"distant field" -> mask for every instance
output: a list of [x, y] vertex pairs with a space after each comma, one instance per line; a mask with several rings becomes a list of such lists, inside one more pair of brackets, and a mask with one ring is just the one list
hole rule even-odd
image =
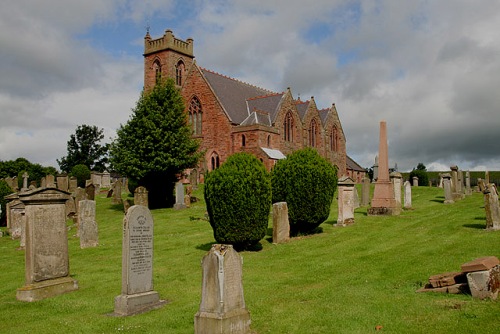
[[[321, 225], [322, 233], [305, 237], [294, 238], [287, 244], [275, 245], [271, 243], [271, 228], [262, 243], [262, 250], [255, 252], [242, 252], [245, 299], [252, 318], [252, 330], [258, 334], [271, 333], [373, 333], [378, 325], [383, 333], [498, 333], [500, 321], [500, 301], [475, 300], [469, 295], [424, 294], [415, 292], [425, 284], [431, 275], [460, 270], [460, 265], [478, 257], [493, 255], [500, 257], [500, 232], [486, 231], [482, 194], [476, 193], [453, 205], [445, 205], [442, 188], [413, 187], [413, 208], [395, 217], [366, 216], [367, 208], [356, 209], [355, 224], [344, 228], [335, 227], [338, 206], [334, 200], [329, 219]], [[19, 243], [7, 237], [0, 238], [0, 333], [194, 333], [193, 318], [198, 309], [201, 296], [201, 260], [214, 241], [209, 223], [204, 218], [206, 209], [203, 199], [186, 210], [163, 209], [152, 211], [155, 220], [154, 289], [169, 303], [161, 309], [128, 318], [108, 317], [114, 307], [114, 298], [121, 292], [121, 250], [123, 213], [120, 207], [111, 205], [111, 200], [101, 193], [97, 200], [100, 247], [80, 250], [74, 227], [69, 223], [70, 273], [80, 283], [78, 291], [33, 303], [16, 301], [16, 289], [24, 285], [24, 252], [16, 249]], [[202, 198], [202, 189], [198, 189], [195, 194]]]

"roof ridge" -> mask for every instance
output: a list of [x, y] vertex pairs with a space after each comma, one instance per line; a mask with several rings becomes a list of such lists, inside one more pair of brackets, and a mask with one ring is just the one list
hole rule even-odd
[[227, 79], [240, 83], [253, 88], [259, 89], [264, 91], [269, 92], [270, 95], [275, 94], [280, 94], [268, 89], [257, 86], [240, 80], [217, 72], [203, 67], [199, 67], [203, 70], [213, 74], [218, 75]]
[[270, 94], [262, 95], [249, 98], [246, 100], [249, 101], [259, 99], [270, 97], [281, 95], [285, 94], [283, 93], [285, 92], [278, 93], [280, 92], [271, 92]]

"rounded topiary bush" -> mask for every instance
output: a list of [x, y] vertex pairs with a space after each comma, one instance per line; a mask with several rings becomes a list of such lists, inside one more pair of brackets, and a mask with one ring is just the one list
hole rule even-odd
[[272, 188], [272, 202], [287, 202], [290, 226], [290, 234], [295, 235], [302, 233], [310, 233], [328, 218], [332, 201], [337, 185], [337, 169], [330, 163], [319, 155], [316, 150], [309, 148], [296, 151], [285, 158], [278, 161], [271, 172]]
[[210, 223], [213, 229], [215, 240], [219, 243], [232, 244], [237, 249], [243, 249], [256, 244], [266, 235], [271, 204], [271, 183], [269, 175], [261, 161], [252, 155], [245, 153], [236, 153], [228, 158], [219, 168], [208, 173], [205, 180], [204, 194]]
[[79, 164], [74, 166], [71, 170], [71, 171], [70, 175], [76, 177], [77, 179], [77, 183], [78, 187], [84, 188], [86, 183], [86, 180], [90, 179], [91, 175], [91, 173], [90, 168], [83, 164]]

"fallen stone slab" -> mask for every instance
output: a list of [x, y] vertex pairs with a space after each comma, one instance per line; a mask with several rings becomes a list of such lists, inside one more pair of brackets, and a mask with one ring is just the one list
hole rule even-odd
[[467, 278], [465, 273], [461, 272], [449, 272], [447, 273], [439, 274], [431, 276], [429, 279], [429, 284], [434, 288], [450, 286], [457, 284], [463, 283], [467, 283]]
[[500, 264], [500, 262], [498, 258], [494, 256], [486, 256], [488, 257], [484, 257], [478, 258], [472, 261], [465, 263], [461, 265], [461, 271], [465, 273], [473, 272], [478, 271], [482, 271], [489, 270], [496, 266]]
[[439, 293], [460, 294], [466, 294], [470, 293], [470, 291], [467, 283], [458, 283], [460, 284], [456, 284], [449, 286], [439, 287], [435, 288], [428, 284], [424, 287], [416, 291], [419, 292], [435, 292]]

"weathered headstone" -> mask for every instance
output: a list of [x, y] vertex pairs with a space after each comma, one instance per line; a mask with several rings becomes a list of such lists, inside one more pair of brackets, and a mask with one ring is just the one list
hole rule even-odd
[[91, 200], [83, 200], [79, 202], [78, 224], [80, 241], [80, 248], [98, 247], [98, 226], [96, 220], [96, 202]]
[[40, 181], [40, 184], [41, 188], [45, 188], [46, 186], [46, 178], [44, 177], [42, 177]]
[[470, 179], [470, 172], [468, 171], [466, 171], [466, 175], [465, 184], [466, 182], [465, 189], [465, 194], [469, 196], [470, 195], [472, 194]]
[[135, 205], [130, 207], [123, 221], [122, 267], [122, 285], [121, 294], [115, 298], [115, 303], [114, 314], [121, 316], [126, 316], [144, 312], [160, 307], [165, 303], [153, 289], [153, 230], [154, 226], [152, 214], [147, 207], [140, 205]]
[[461, 186], [459, 180], [458, 166], [451, 166], [450, 168], [452, 172], [452, 196], [454, 201], [458, 201], [460, 200], [464, 197], [462, 192], [461, 191]]
[[93, 184], [97, 186], [98, 185], [100, 186], [102, 182], [102, 174], [97, 172], [91, 172], [91, 179]]
[[26, 240], [25, 263], [26, 272], [25, 279], [25, 285], [17, 290], [17, 300], [31, 302], [78, 289], [77, 282], [69, 276], [69, 262], [67, 232], [65, 210], [65, 203], [69, 196], [69, 193], [53, 188], [40, 188], [19, 194], [19, 199], [25, 204], [26, 228]]
[[215, 244], [202, 260], [202, 296], [199, 310], [196, 314], [194, 320], [195, 334], [224, 334], [228, 333], [237, 334], [245, 334], [250, 333], [250, 325], [251, 321], [249, 312], [246, 308], [244, 297], [242, 279], [242, 261], [240, 255], [233, 249], [232, 245], [227, 245]]
[[11, 204], [7, 207], [10, 209], [10, 214], [9, 218], [10, 222], [10, 229], [9, 229], [11, 237], [13, 240], [22, 238], [23, 233], [25, 233], [26, 222], [25, 211], [25, 205], [19, 200], [15, 200], [8, 204]]
[[273, 243], [277, 244], [282, 243], [288, 242], [290, 238], [290, 228], [288, 216], [288, 208], [286, 202], [278, 202], [273, 204], [272, 214], [273, 220]]
[[486, 229], [491, 230], [500, 230], [500, 206], [499, 202], [498, 193], [495, 184], [489, 183], [487, 187], [484, 192], [484, 196], [486, 217]]
[[488, 299], [496, 300], [500, 291], [500, 267], [498, 258], [494, 256], [489, 256], [485, 257], [479, 258], [460, 266], [463, 272], [467, 273], [467, 279], [471, 294], [473, 298], [484, 299], [490, 298]]
[[404, 209], [411, 209], [412, 207], [412, 192], [411, 185], [409, 181], [406, 181], [404, 184]]
[[134, 204], [137, 205], [141, 205], [147, 207], [148, 207], [148, 192], [146, 188], [142, 186], [140, 186], [136, 188], [134, 194]]
[[119, 178], [113, 185], [113, 189], [112, 204], [122, 204], [122, 182]]
[[477, 182], [478, 182], [479, 191], [483, 193], [486, 188], [486, 185], [483, 179], [479, 178], [478, 178]]
[[487, 169], [485, 172], [485, 184], [489, 184], [490, 182], [490, 177], [489, 172]]
[[69, 192], [73, 194], [78, 186], [78, 179], [75, 177], [73, 176], [69, 178], [68, 189]]
[[337, 226], [346, 226], [354, 223], [354, 197], [353, 192], [355, 183], [351, 178], [347, 176], [342, 176], [338, 181], [338, 211]]
[[462, 198], [464, 198], [465, 191], [464, 186], [464, 178], [463, 171], [459, 169], [458, 172], [457, 176], [458, 180], [457, 186], [458, 186], [457, 191], [460, 195], [461, 193]]
[[390, 178], [393, 185], [394, 197], [398, 206], [401, 208], [401, 191], [402, 183], [401, 185], [402, 179], [402, 174], [398, 172], [393, 172], [391, 173], [390, 174]]
[[65, 174], [60, 174], [62, 175], [57, 175], [57, 188], [63, 191], [68, 191], [69, 187], [69, 179], [67, 175]]
[[379, 162], [379, 158], [377, 154], [375, 157], [375, 162], [373, 166], [373, 182], [376, 182], [378, 180]]
[[385, 121], [380, 121], [380, 128], [379, 151], [379, 165], [378, 178], [375, 184], [374, 194], [371, 203], [371, 207], [367, 210], [369, 215], [399, 215], [401, 210], [397, 205], [394, 196], [393, 187], [389, 178], [388, 159], [387, 130]]
[[46, 188], [54, 188], [56, 187], [55, 178], [53, 175], [49, 174], [45, 176], [46, 182]]
[[414, 187], [418, 187], [419, 185], [419, 178], [416, 176], [415, 175], [412, 179], [412, 183]]
[[454, 203], [452, 192], [451, 177], [452, 176], [448, 173], [444, 173], [446, 174], [443, 174], [443, 183], [444, 195], [445, 199], [444, 202], [445, 204], [449, 204]]
[[174, 209], [178, 210], [181, 209], [185, 209], [186, 207], [184, 200], [185, 193], [184, 192], [184, 187], [183, 183], [179, 181], [175, 185], [175, 199], [176, 201], [174, 205]]
[[90, 183], [91, 184], [86, 185], [85, 189], [86, 199], [91, 200], [95, 200], [95, 190], [96, 188], [94, 184]]
[[443, 180], [442, 173], [439, 173], [439, 177], [440, 177], [438, 186], [439, 188], [443, 188]]
[[109, 188], [111, 184], [110, 179], [110, 173], [106, 171], [102, 173], [101, 182], [101, 186], [105, 188]]
[[24, 172], [22, 176], [23, 178], [23, 185], [21, 189], [21, 193], [22, 192], [30, 190], [28, 188], [28, 182], [29, 174], [26, 172]]
[[369, 178], [365, 176], [362, 181], [361, 203], [361, 206], [368, 206], [370, 203], [370, 180]]

